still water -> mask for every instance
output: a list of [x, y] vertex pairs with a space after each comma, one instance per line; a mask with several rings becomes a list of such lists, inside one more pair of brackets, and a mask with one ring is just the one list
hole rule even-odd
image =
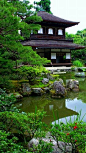
[[[16, 104], [17, 107], [21, 109], [21, 111], [26, 112], [35, 112], [35, 108], [37, 107], [37, 109], [42, 111], [42, 110], [46, 111], [47, 116], [45, 117], [43, 121], [48, 124], [52, 122], [52, 124], [56, 121], [58, 121], [58, 117], [62, 122], [66, 122], [65, 117], [66, 117], [68, 121], [70, 118], [70, 116], [73, 121], [75, 116], [76, 117], [80, 111], [81, 109], [81, 118], [83, 117], [86, 112], [86, 78], [75, 78], [73, 73], [68, 73], [64, 74], [61, 74], [60, 77], [61, 78], [66, 82], [66, 79], [75, 79], [79, 80], [79, 85], [80, 91], [75, 93], [73, 92], [68, 92], [67, 96], [66, 98], [56, 99], [51, 98], [49, 94], [48, 94], [41, 96], [35, 96], [25, 97], [20, 101]], [[86, 122], [86, 115], [83, 120]]]

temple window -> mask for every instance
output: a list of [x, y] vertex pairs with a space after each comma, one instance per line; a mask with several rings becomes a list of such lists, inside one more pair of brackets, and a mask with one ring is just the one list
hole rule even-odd
[[58, 35], [63, 35], [63, 30], [62, 29], [58, 29]]
[[39, 30], [38, 31], [39, 34], [43, 34], [43, 28], [39, 28], [41, 29]]
[[51, 53], [51, 59], [56, 59], [56, 53]]
[[21, 34], [21, 30], [18, 30], [18, 34], [22, 35]]
[[48, 34], [53, 34], [53, 29], [51, 28], [48, 29]]
[[31, 30], [31, 34], [33, 34], [33, 30]]
[[71, 57], [70, 53], [66, 53], [66, 59], [71, 59]]

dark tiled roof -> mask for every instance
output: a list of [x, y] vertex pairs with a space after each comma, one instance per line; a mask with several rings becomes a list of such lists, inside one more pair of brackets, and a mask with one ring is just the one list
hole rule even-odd
[[75, 25], [76, 25], [80, 22], [75, 22], [63, 19], [55, 16], [44, 11], [39, 11], [38, 14], [38, 16], [41, 16], [43, 20], [43, 21], [50, 22], [57, 23], [65, 25], [65, 27], [69, 27]]
[[28, 40], [21, 43], [25, 46], [29, 46], [41, 48], [52, 48], [65, 49], [82, 49], [86, 47], [82, 46], [81, 46], [77, 44], [71, 43], [73, 42], [62, 41], [48, 40]]

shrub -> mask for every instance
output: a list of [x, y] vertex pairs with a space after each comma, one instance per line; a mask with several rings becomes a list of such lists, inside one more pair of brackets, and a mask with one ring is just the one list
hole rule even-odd
[[18, 139], [17, 137], [14, 137], [10, 134], [12, 133], [7, 132], [6, 134], [6, 131], [0, 130], [0, 152], [3, 153], [12, 153], [10, 152], [15, 153], [20, 153], [18, 152], [24, 153], [28, 153], [28, 150], [27, 149], [23, 149], [25, 148], [21, 145], [17, 143]]
[[15, 137], [17, 135], [24, 143], [26, 143], [27, 138], [29, 141], [32, 137], [33, 138], [34, 135], [37, 130], [42, 129], [43, 125], [42, 120], [45, 113], [46, 112], [41, 112], [37, 111], [36, 113], [27, 113], [29, 114], [21, 113], [14, 112], [8, 111], [10, 112], [6, 111], [4, 112], [0, 112], [0, 129], [2, 129], [7, 132], [11, 132]]
[[27, 79], [31, 82], [35, 80], [37, 76], [41, 76], [41, 73], [44, 72], [46, 73], [47, 71], [44, 67], [40, 67], [36, 66], [32, 67], [33, 66], [24, 66], [20, 67], [20, 68], [16, 70], [19, 75], [23, 77], [21, 78]]
[[[65, 145], [67, 145], [67, 143], [68, 143], [72, 145], [72, 152], [76, 152], [78, 150], [85, 149], [86, 135], [86, 123], [81, 120], [80, 119], [80, 115], [78, 115], [74, 122], [71, 121], [71, 117], [69, 122], [66, 121], [66, 124], [62, 123], [61, 122], [57, 124], [55, 123], [56, 124], [51, 126], [53, 127], [50, 129], [51, 134], [53, 137], [57, 142], [58, 145], [58, 141], [62, 141], [66, 143]], [[67, 150], [63, 150], [64, 152]]]
[[0, 88], [1, 93], [0, 98], [0, 110], [1, 112], [6, 111], [11, 111], [12, 110], [13, 112], [13, 108], [12, 105], [16, 102], [16, 98], [12, 95], [10, 95], [10, 96], [6, 94], [6, 92], [1, 89]]
[[79, 60], [75, 60], [74, 62], [73, 60], [73, 65], [79, 67], [83, 67], [83, 63]]

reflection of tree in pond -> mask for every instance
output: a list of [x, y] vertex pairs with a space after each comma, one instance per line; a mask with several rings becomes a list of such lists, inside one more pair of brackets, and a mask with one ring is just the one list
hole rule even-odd
[[35, 112], [35, 108], [36, 106], [38, 110], [42, 110], [46, 111], [47, 116], [44, 119], [44, 121], [48, 124], [54, 120], [53, 113], [53, 111], [56, 117], [57, 120], [58, 115], [60, 119], [61, 118], [68, 116], [74, 115], [78, 114], [76, 112], [71, 110], [71, 109], [66, 108], [65, 102], [65, 98], [59, 99], [54, 99], [49, 96], [49, 94], [46, 95], [40, 96], [26, 97], [21, 100], [21, 102], [17, 103], [16, 106], [19, 106], [20, 109], [25, 112]]
[[[51, 102], [50, 97], [49, 95], [44, 95], [42, 96], [36, 96], [24, 97], [20, 102], [16, 104], [16, 107], [20, 108], [21, 110], [28, 113], [29, 112], [35, 112], [35, 108], [36, 106], [38, 110], [44, 110], [44, 106], [47, 106], [45, 105]], [[21, 102], [21, 106], [20, 104]]]
[[82, 91], [84, 92], [80, 92], [77, 99], [81, 99], [82, 101], [82, 102], [86, 103], [86, 91]]
[[68, 92], [67, 93], [67, 99], [72, 100], [76, 98], [77, 96], [78, 98], [79, 92], [76, 92], [70, 91]]
[[57, 100], [52, 100], [52, 102], [51, 102], [44, 107], [44, 109], [47, 113], [47, 115], [45, 119], [43, 120], [48, 124], [53, 121], [58, 119], [67, 117], [68, 116], [78, 115], [78, 113], [77, 112], [67, 108], [66, 105], [65, 99], [55, 99]]

